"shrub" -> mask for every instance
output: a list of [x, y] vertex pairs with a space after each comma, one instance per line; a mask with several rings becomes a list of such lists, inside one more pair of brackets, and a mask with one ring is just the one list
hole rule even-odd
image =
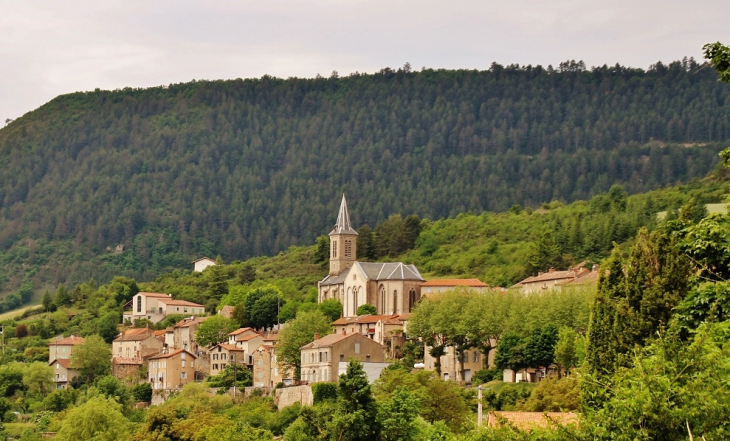
[[337, 384], [333, 383], [315, 383], [311, 386], [313, 394], [313, 403], [317, 404], [324, 401], [337, 399]]

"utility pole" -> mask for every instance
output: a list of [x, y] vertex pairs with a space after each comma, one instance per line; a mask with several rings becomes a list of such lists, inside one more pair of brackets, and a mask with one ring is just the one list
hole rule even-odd
[[5, 354], [5, 343], [4, 332], [5, 328], [4, 324], [1, 328], [0, 333], [2, 333], [2, 350], [4, 356]]
[[482, 387], [480, 384], [478, 387], [478, 426], [481, 426], [482, 422], [483, 415], [482, 400]]
[[234, 377], [233, 394], [234, 398], [236, 397], [237, 381], [237, 375], [235, 358], [235, 354], [231, 354], [231, 356], [233, 364], [234, 373]]

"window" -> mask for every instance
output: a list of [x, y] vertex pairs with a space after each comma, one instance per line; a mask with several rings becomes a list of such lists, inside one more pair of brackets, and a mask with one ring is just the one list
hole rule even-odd
[[357, 354], [361, 353], [360, 352], [360, 343], [358, 342], [359, 343], [355, 343], [354, 348], [354, 352]]
[[476, 350], [473, 354], [473, 360], [474, 362], [478, 362], [480, 357], [479, 358], [480, 353], [477, 351]]
[[182, 379], [187, 379], [187, 372], [181, 372], [180, 377]]
[[351, 240], [347, 239], [349, 240], [345, 240], [345, 258], [351, 258], [352, 256], [352, 244]]
[[394, 290], [393, 295], [393, 307], [392, 314], [397, 314], [398, 306], [398, 294], [397, 290]]
[[228, 359], [227, 358], [227, 354], [223, 353], [221, 355], [221, 359], [224, 360]]
[[142, 296], [137, 296], [137, 312], [140, 313], [142, 312]]
[[184, 307], [184, 313], [187, 313], [188, 311], [187, 307]]
[[191, 360], [190, 363], [190, 367], [193, 368], [194, 368], [194, 360]]
[[263, 366], [263, 361], [264, 360], [260, 359], [258, 361], [258, 366], [261, 367]]
[[409, 293], [409, 305], [408, 312], [411, 312], [416, 302], [416, 293], [414, 289], [411, 289]]
[[185, 361], [186, 360], [182, 360], [181, 362], [181, 366], [184, 368], [186, 366]]
[[469, 354], [468, 352], [464, 352], [462, 359], [463, 357], [463, 363], [467, 363], [469, 360]]
[[332, 258], [337, 258], [337, 242], [338, 241], [334, 240], [332, 242]]
[[380, 291], [381, 303], [381, 307], [379, 312], [382, 314], [385, 314], [385, 304], [386, 294], [384, 286], [381, 285]]

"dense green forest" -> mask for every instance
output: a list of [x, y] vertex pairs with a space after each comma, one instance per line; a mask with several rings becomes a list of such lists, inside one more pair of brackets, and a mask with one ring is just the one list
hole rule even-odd
[[[466, 212], [503, 211], [516, 204], [537, 209], [543, 202], [585, 200], [619, 183], [630, 194], [701, 177], [716, 166], [719, 147], [730, 138], [728, 89], [719, 84], [715, 73], [690, 59], [641, 70], [622, 66], [587, 68], [580, 62], [561, 63], [558, 68], [493, 64], [489, 71], [384, 69], [377, 73], [309, 79], [263, 77], [259, 79], [193, 82], [154, 88], [76, 93], [59, 97], [0, 129], [0, 292], [18, 288], [24, 280], [76, 283], [93, 276], [103, 282], [120, 273], [148, 281], [164, 270], [185, 267], [193, 257], [221, 255], [227, 261], [274, 254], [291, 246], [310, 244], [331, 225], [341, 191], [347, 192], [355, 225], [377, 225], [393, 213], [416, 214], [423, 218], [440, 219]], [[126, 247], [120, 255], [110, 252], [120, 243]]]

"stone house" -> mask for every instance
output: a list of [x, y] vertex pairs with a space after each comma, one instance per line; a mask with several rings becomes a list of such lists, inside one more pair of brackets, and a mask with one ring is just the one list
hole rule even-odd
[[176, 349], [185, 349], [192, 353], [197, 355], [200, 350], [196, 338], [197, 333], [199, 326], [209, 317], [190, 317], [182, 320], [173, 327], [173, 347]]
[[478, 292], [485, 292], [490, 286], [478, 279], [432, 279], [421, 284], [421, 291], [423, 296], [428, 296], [432, 294], [439, 293], [455, 289], [456, 288], [464, 288]]
[[194, 266], [193, 272], [201, 272], [210, 266], [216, 265], [216, 261], [207, 257], [203, 257], [191, 262]]
[[62, 359], [70, 359], [74, 347], [85, 342], [84, 338], [72, 335], [68, 337], [57, 339], [49, 344], [49, 363], [55, 360]]
[[547, 291], [560, 288], [568, 284], [573, 285], [585, 283], [596, 283], [598, 276], [598, 266], [594, 265], [592, 270], [587, 269], [585, 261], [565, 271], [559, 271], [552, 268], [548, 271], [544, 273], [540, 272], [535, 276], [526, 278], [511, 287], [514, 288], [519, 288], [526, 294], [530, 293]]
[[146, 356], [159, 353], [162, 349], [164, 345], [155, 335], [153, 330], [147, 328], [129, 329], [112, 341], [112, 358], [140, 359]]
[[348, 362], [352, 359], [357, 359], [363, 362], [384, 362], [386, 347], [359, 333], [347, 333], [343, 334], [331, 334], [321, 338], [315, 334], [315, 340], [301, 348], [301, 379], [310, 383], [327, 381], [334, 382], [338, 380], [338, 372], [339, 362]]
[[381, 344], [388, 346], [392, 349], [396, 346], [402, 345], [405, 341], [403, 337], [404, 329], [403, 322], [398, 315], [364, 315], [352, 317], [342, 317], [332, 323], [333, 332], [338, 334], [353, 333], [359, 333], [368, 337]]
[[146, 363], [146, 359], [142, 358], [113, 357], [111, 364], [111, 372], [114, 377], [125, 382], [126, 383], [131, 385], [139, 383], [143, 378], [143, 373], [142, 368]]
[[195, 366], [196, 355], [182, 349], [171, 352], [159, 354], [155, 356], [150, 357], [148, 361], [148, 378], [153, 389], [177, 389], [194, 380]]
[[214, 376], [220, 374], [225, 369], [226, 365], [234, 362], [239, 365], [245, 365], [244, 350], [234, 345], [223, 343], [214, 346], [207, 350], [208, 359], [210, 364], [210, 375]]
[[256, 349], [253, 354], [253, 383], [254, 387], [265, 387], [274, 388], [278, 383], [293, 384], [293, 377], [292, 373], [279, 367], [276, 350], [275, 346], [268, 344], [263, 344]]
[[253, 351], [261, 345], [264, 341], [264, 336], [251, 328], [240, 328], [228, 334], [229, 338], [228, 343], [244, 351], [243, 357], [246, 365], [252, 365], [253, 361], [252, 357]]
[[54, 374], [54, 381], [56, 384], [56, 389], [64, 389], [68, 388], [72, 380], [80, 375], [80, 371], [76, 369], [70, 369], [70, 359], [55, 359], [48, 363], [53, 368]]
[[154, 323], [161, 321], [169, 314], [186, 314], [201, 315], [205, 313], [204, 306], [189, 301], [172, 299], [171, 294], [139, 292], [128, 302], [123, 307], [123, 321], [131, 323], [138, 319], [146, 319]]
[[[453, 346], [446, 346], [444, 355], [440, 357], [441, 365], [441, 378], [447, 381], [452, 380], [466, 383], [470, 383], [474, 374], [480, 370], [494, 365], [493, 361], [495, 352], [494, 350], [490, 351], [488, 359], [484, 361], [484, 354], [476, 348], [471, 348], [463, 352], [463, 358], [460, 360], [456, 353]], [[424, 364], [426, 370], [435, 370], [436, 360], [430, 353], [431, 347], [424, 346]], [[496, 346], [496, 341], [493, 341], [491, 345]]]
[[356, 316], [357, 308], [365, 303], [375, 306], [378, 315], [392, 315], [409, 313], [421, 297], [421, 283], [425, 281], [415, 266], [398, 262], [384, 263], [357, 262], [357, 233], [351, 226], [344, 194], [335, 227], [329, 234], [330, 240], [330, 274], [318, 283], [318, 299], [320, 303], [328, 299], [337, 299], [343, 306], [343, 316], [348, 317]]

